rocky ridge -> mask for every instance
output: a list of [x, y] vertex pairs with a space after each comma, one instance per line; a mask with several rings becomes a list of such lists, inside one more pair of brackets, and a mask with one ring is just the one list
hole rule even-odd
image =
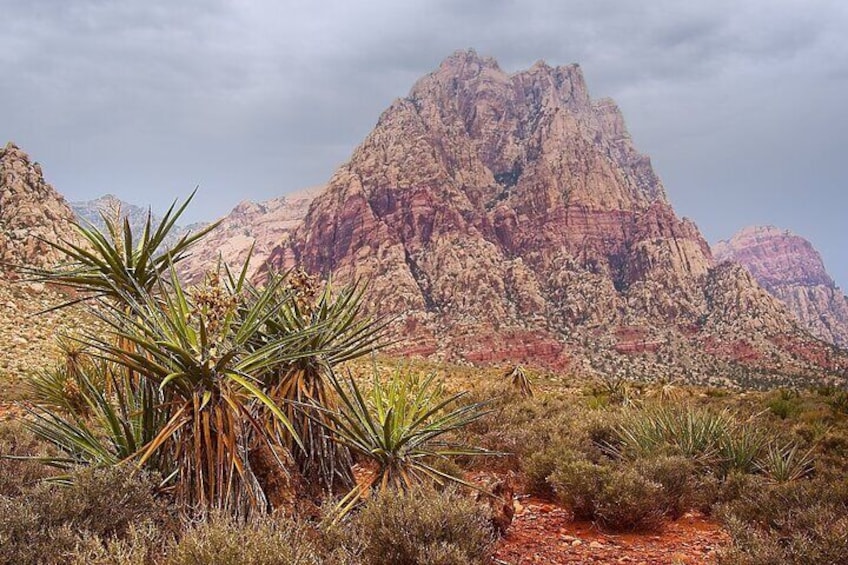
[[[280, 268], [298, 264], [341, 282], [363, 279], [371, 281], [372, 310], [397, 315], [407, 351], [479, 362], [541, 361], [553, 366], [655, 376], [668, 375], [721, 380], [752, 367], [759, 375], [780, 378], [843, 371], [844, 358], [803, 335], [784, 306], [761, 289], [744, 269], [715, 265], [708, 245], [693, 222], [676, 216], [649, 159], [637, 151], [613, 100], [591, 100], [579, 66], [551, 67], [541, 61], [528, 70], [507, 74], [492, 60], [467, 51], [454, 54], [385, 111], [374, 129], [316, 197], [297, 232], [271, 252], [269, 265]], [[784, 349], [780, 336], [803, 343], [793, 354]]]
[[6, 265], [24, 265], [42, 267], [55, 263], [60, 257], [58, 252], [44, 240], [54, 241], [58, 238], [73, 238], [75, 233], [72, 224], [75, 218], [71, 209], [63, 197], [49, 184], [44, 179], [41, 166], [10, 141], [0, 151], [0, 261]]
[[0, 150], [0, 260], [7, 265], [0, 274], [0, 339], [5, 345], [0, 352], [0, 396], [4, 399], [16, 398], [24, 394], [23, 382], [25, 377], [52, 365], [57, 354], [54, 338], [56, 334], [94, 323], [78, 307], [40, 314], [62, 302], [65, 298], [54, 289], [39, 283], [27, 284], [20, 282], [13, 266], [47, 267], [61, 260], [60, 254], [45, 241], [75, 240], [74, 214], [64, 198], [45, 181], [40, 166], [11, 141]]
[[251, 264], [257, 268], [265, 262], [275, 246], [288, 243], [291, 234], [304, 218], [315, 195], [321, 191], [323, 187], [314, 187], [262, 202], [242, 201], [228, 215], [221, 219], [219, 226], [207, 235], [187, 259], [178, 266], [182, 277], [189, 282], [199, 282], [207, 270], [215, 268], [220, 257], [226, 263], [232, 266], [240, 267], [247, 258], [252, 246]]
[[848, 348], [848, 300], [828, 273], [820, 255], [809, 241], [789, 231], [772, 226], [756, 226], [743, 229], [728, 240], [718, 242], [712, 249], [718, 261], [734, 261], [744, 266], [763, 287], [784, 303], [811, 333], [831, 343]]

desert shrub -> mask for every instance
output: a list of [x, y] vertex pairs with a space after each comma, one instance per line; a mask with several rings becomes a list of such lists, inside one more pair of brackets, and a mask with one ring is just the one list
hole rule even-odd
[[[488, 458], [484, 461], [477, 459], [477, 463], [484, 463], [488, 469], [495, 465], [504, 470], [519, 470], [522, 461], [534, 453], [545, 450], [549, 446], [561, 440], [573, 427], [576, 419], [573, 407], [564, 399], [557, 395], [541, 391], [530, 398], [523, 398], [515, 393], [498, 396], [491, 395], [492, 391], [482, 390], [471, 394], [468, 399], [471, 403], [486, 402], [489, 413], [482, 418], [472, 423], [462, 431], [462, 439], [464, 443], [476, 445], [489, 450], [507, 454], [507, 456], [493, 460]], [[461, 460], [465, 464], [472, 464], [471, 460]]]
[[353, 516], [347, 532], [348, 544], [361, 546], [361, 558], [364, 565], [471, 565], [488, 563], [493, 547], [494, 539], [488, 516], [473, 500], [451, 489], [441, 492], [417, 489], [407, 492], [381, 494], [368, 500], [357, 515]]
[[173, 546], [173, 540], [167, 533], [163, 533], [156, 524], [149, 522], [144, 522], [138, 525], [131, 525], [125, 536], [118, 538], [108, 538], [104, 539], [96, 535], [85, 533], [80, 535], [73, 551], [68, 557], [68, 562], [74, 565], [151, 565], [164, 562], [164, 557], [168, 549]]
[[768, 401], [767, 406], [768, 410], [774, 415], [783, 420], [800, 413], [799, 397], [797, 393], [788, 389], [781, 389], [772, 395], [772, 398]]
[[741, 472], [731, 472], [722, 480], [716, 494], [715, 504], [721, 505], [738, 500], [742, 497], [751, 492], [761, 490], [765, 488], [765, 481], [762, 477]]
[[587, 459], [584, 454], [578, 451], [573, 441], [561, 435], [545, 448], [531, 454], [521, 461], [521, 469], [526, 478], [527, 488], [531, 493], [543, 496], [551, 496], [555, 494], [554, 488], [550, 479], [557, 469], [565, 467], [574, 461]]
[[633, 466], [623, 466], [614, 472], [597, 494], [595, 505], [595, 519], [601, 527], [614, 531], [653, 531], [662, 528], [667, 507], [666, 497], [662, 485], [644, 476]]
[[576, 519], [593, 519], [596, 515], [597, 498], [601, 492], [612, 479], [610, 469], [605, 466], [599, 465], [578, 457], [574, 457], [567, 459], [561, 459], [557, 461], [555, 469], [550, 475], [548, 480], [561, 503], [570, 509]]
[[0, 426], [0, 496], [18, 496], [25, 489], [34, 485], [42, 479], [52, 474], [52, 470], [35, 459], [18, 459], [18, 457], [38, 457], [49, 456], [51, 453], [47, 445], [38, 441], [22, 424], [9, 422]]
[[848, 480], [830, 483], [819, 480], [811, 480], [775, 485], [763, 485], [759, 488], [749, 488], [734, 501], [722, 506], [719, 513], [731, 535], [732, 544], [722, 555], [721, 562], [757, 565], [769, 563], [803, 564], [810, 563], [845, 563], [848, 552]]
[[697, 474], [694, 464], [685, 458], [678, 456], [666, 456], [656, 458], [637, 461], [635, 465], [639, 473], [645, 478], [661, 486], [665, 505], [665, 513], [674, 520], [679, 517], [693, 504], [693, 491]]
[[89, 469], [77, 473], [69, 486], [42, 484], [28, 490], [18, 497], [0, 497], [0, 563], [62, 563], [80, 541], [79, 535], [96, 536], [105, 540], [126, 535], [133, 524], [149, 521], [165, 526], [170, 522], [166, 509], [153, 495], [153, 485], [147, 477], [133, 477], [125, 469], [112, 468], [95, 470]]
[[205, 565], [211, 563], [222, 565], [316, 565], [323, 562], [316, 546], [306, 528], [293, 524], [284, 524], [269, 517], [244, 521], [237, 521], [223, 514], [219, 514], [187, 530], [166, 561], [167, 565]]

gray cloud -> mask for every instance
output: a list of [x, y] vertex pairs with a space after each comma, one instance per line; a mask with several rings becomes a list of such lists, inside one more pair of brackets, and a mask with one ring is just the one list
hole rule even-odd
[[848, 114], [843, 107], [848, 91], [848, 8], [842, 0], [722, 0], [705, 2], [603, 0], [527, 1], [518, 0], [321, 2], [211, 1], [0, 0], [0, 78], [0, 139], [13, 139], [43, 163], [49, 179], [72, 200], [113, 192], [132, 202], [151, 202], [157, 207], [201, 184], [201, 200], [194, 209], [194, 219], [221, 215], [243, 198], [262, 199], [325, 181], [375, 123], [381, 111], [454, 50], [469, 47], [496, 57], [507, 71], [519, 70], [542, 58], [553, 64], [581, 63], [594, 96], [613, 96], [622, 107], [638, 147], [650, 155], [679, 211], [695, 219], [712, 241], [751, 223], [775, 223], [813, 239], [842, 285], [848, 286], [848, 254], [843, 214], [848, 207], [843, 151], [848, 147]]

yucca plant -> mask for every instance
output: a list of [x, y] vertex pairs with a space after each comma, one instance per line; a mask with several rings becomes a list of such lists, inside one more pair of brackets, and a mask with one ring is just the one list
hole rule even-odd
[[[263, 385], [268, 394], [283, 410], [301, 441], [301, 446], [296, 446], [292, 435], [281, 429], [281, 439], [290, 447], [299, 470], [306, 482], [317, 490], [335, 491], [352, 487], [351, 458], [347, 447], [331, 438], [332, 421], [325, 414], [337, 407], [336, 393], [328, 378], [334, 367], [367, 354], [386, 344], [388, 320], [370, 318], [362, 313], [363, 285], [357, 284], [334, 291], [328, 283], [321, 288], [314, 277], [299, 269], [289, 273], [270, 275], [267, 284], [275, 288], [278, 295], [290, 294], [290, 300], [280, 295], [274, 303], [280, 305], [268, 318], [263, 328], [256, 335], [254, 343], [258, 347], [275, 340], [294, 338], [297, 350], [312, 352], [287, 363], [281, 363], [263, 374]], [[255, 297], [258, 291], [254, 288], [252, 293]]]
[[812, 449], [804, 451], [800, 446], [791, 442], [783, 445], [772, 442], [766, 449], [764, 454], [756, 463], [757, 468], [771, 481], [777, 483], [784, 483], [794, 481], [806, 477], [814, 471], [814, 458], [812, 454]]
[[717, 412], [689, 407], [682, 408], [660, 405], [630, 412], [622, 423], [617, 426], [615, 447], [607, 446], [615, 455], [634, 458], [661, 455], [680, 455], [701, 464], [711, 464], [720, 459], [720, 445], [722, 440], [734, 426], [734, 421], [729, 412], [725, 411]]
[[170, 267], [184, 259], [193, 245], [219, 224], [215, 223], [193, 232], [184, 235], [166, 250], [164, 246], [176, 224], [195, 195], [195, 190], [179, 208], [177, 200], [170, 206], [159, 223], [154, 225], [152, 219], [152, 212], [148, 212], [146, 223], [141, 236], [136, 240], [127, 218], [101, 211], [106, 232], [101, 231], [93, 225], [74, 224], [77, 234], [76, 240], [63, 240], [59, 242], [44, 241], [67, 256], [66, 266], [55, 269], [44, 269], [21, 266], [16, 267], [31, 281], [53, 283], [76, 292], [78, 297], [56, 306], [52, 310], [90, 299], [105, 298], [120, 301], [127, 295], [140, 299], [140, 293], [151, 293], [156, 291]]
[[[142, 465], [156, 456], [172, 462], [175, 470], [174, 494], [184, 503], [202, 508], [218, 508], [241, 514], [264, 507], [266, 503], [262, 487], [250, 468], [249, 453], [255, 445], [276, 443], [264, 422], [271, 418], [289, 432], [295, 443], [300, 441], [288, 418], [263, 390], [263, 384], [257, 377], [284, 363], [290, 363], [315, 352], [302, 348], [307, 339], [300, 333], [285, 335], [256, 348], [247, 347], [280, 306], [277, 285], [273, 284], [261, 290], [245, 311], [237, 308], [240, 288], [246, 276], [246, 265], [235, 289], [224, 288], [215, 276], [193, 293], [184, 293], [173, 269], [168, 287], [163, 282], [154, 297], [143, 292], [119, 293], [120, 302], [130, 308], [106, 307], [97, 314], [112, 330], [106, 338], [90, 336], [85, 341], [100, 357], [151, 384], [162, 394], [161, 405], [167, 412], [167, 421], [150, 442], [140, 448], [137, 461]], [[284, 463], [280, 462], [279, 472], [285, 472]], [[321, 326], [303, 332], [321, 331]]]
[[[58, 448], [60, 456], [40, 458], [43, 463], [68, 471], [79, 465], [94, 466], [112, 466], [136, 457], [142, 448], [150, 443], [165, 425], [168, 412], [162, 409], [162, 395], [155, 388], [139, 385], [134, 379], [116, 375], [122, 371], [103, 362], [90, 365], [67, 379], [74, 383], [76, 391], [72, 402], [57, 406], [40, 397], [36, 397], [35, 402], [28, 410], [32, 417], [27, 427], [37, 436]], [[174, 470], [172, 464], [158, 454], [148, 461], [147, 467], [167, 478]]]
[[750, 424], [744, 424], [735, 427], [721, 438], [719, 446], [723, 472], [736, 471], [746, 473], [753, 473], [757, 471], [757, 462], [768, 445], [768, 436], [763, 430]]
[[525, 398], [529, 398], [533, 397], [532, 385], [529, 377], [524, 367], [517, 365], [505, 373], [504, 378], [510, 381], [512, 388], [519, 393], [519, 395]]
[[329, 379], [340, 400], [340, 409], [336, 411], [322, 410], [333, 425], [329, 428], [338, 442], [348, 447], [357, 455], [373, 465], [373, 473], [354, 487], [340, 503], [338, 508], [340, 515], [344, 515], [359, 501], [375, 490], [399, 489], [405, 490], [424, 482], [440, 484], [451, 482], [471, 486], [460, 478], [438, 469], [434, 464], [438, 459], [489, 454], [483, 450], [451, 442], [445, 437], [486, 415], [483, 403], [459, 404], [465, 393], [447, 395], [433, 374], [422, 378], [398, 369], [384, 382], [375, 372], [371, 389], [365, 393], [351, 376], [343, 380], [331, 374]]

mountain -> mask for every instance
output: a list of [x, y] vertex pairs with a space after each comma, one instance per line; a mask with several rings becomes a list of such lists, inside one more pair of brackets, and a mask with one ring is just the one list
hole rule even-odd
[[756, 226], [743, 229], [728, 240], [717, 243], [713, 248], [716, 259], [720, 261], [735, 261], [745, 267], [764, 288], [787, 305], [789, 309], [811, 333], [829, 342], [848, 348], [848, 300], [828, 273], [820, 255], [810, 242], [800, 236], [773, 226]]
[[321, 191], [323, 187], [315, 187], [263, 202], [244, 201], [237, 205], [228, 215], [221, 219], [220, 225], [207, 235], [193, 252], [191, 256], [179, 265], [181, 276], [190, 283], [200, 281], [206, 271], [216, 266], [219, 256], [229, 265], [238, 267], [242, 265], [253, 245], [253, 252], [250, 264], [258, 266], [264, 263], [276, 245], [287, 242], [292, 231], [299, 225], [306, 214], [314, 196]]
[[[71, 202], [70, 205], [77, 219], [83, 221], [83, 225], [90, 224], [101, 230], [105, 230], [105, 224], [102, 213], [111, 218], [119, 211], [122, 217], [128, 217], [133, 234], [142, 234], [147, 220], [149, 209], [126, 202], [111, 194], [107, 194], [94, 200]], [[176, 242], [187, 233], [205, 227], [206, 223], [201, 222], [184, 226], [176, 225], [163, 243], [162, 247], [166, 248]], [[151, 219], [154, 226], [158, 225], [162, 218], [152, 213]]]
[[376, 126], [315, 199], [299, 228], [269, 255], [269, 266], [279, 268], [298, 264], [339, 281], [370, 280], [371, 311], [394, 314], [407, 351], [474, 362], [539, 362], [576, 372], [597, 371], [649, 376], [683, 376], [706, 382], [759, 378], [775, 382], [844, 371], [845, 356], [801, 332], [792, 316], [738, 265], [715, 265], [709, 247], [694, 223], [676, 215], [648, 158], [636, 151], [618, 108], [611, 99], [591, 100], [579, 66], [551, 67], [542, 62], [512, 75], [502, 71], [495, 60], [466, 51], [453, 54], [383, 113]]
[[48, 267], [61, 260], [59, 253], [45, 241], [55, 241], [60, 238], [73, 241], [75, 237], [73, 212], [62, 196], [44, 179], [41, 167], [17, 146], [10, 142], [0, 149], [0, 259], [5, 265], [0, 271], [0, 340], [4, 345], [0, 350], [0, 396], [7, 399], [17, 397], [23, 388], [20, 384], [28, 375], [51, 366], [55, 361], [55, 336], [64, 331], [82, 327], [92, 327], [93, 321], [77, 307], [44, 313], [67, 298], [48, 285], [40, 284], [23, 284], [18, 280], [18, 273], [9, 265], [23, 265], [33, 267]]
[[0, 151], [0, 261], [5, 264], [20, 264], [43, 267], [54, 263], [60, 258], [58, 252], [44, 240], [55, 241], [57, 237], [74, 238], [73, 224], [74, 214], [63, 197], [49, 184], [45, 182], [40, 165], [10, 141]]

